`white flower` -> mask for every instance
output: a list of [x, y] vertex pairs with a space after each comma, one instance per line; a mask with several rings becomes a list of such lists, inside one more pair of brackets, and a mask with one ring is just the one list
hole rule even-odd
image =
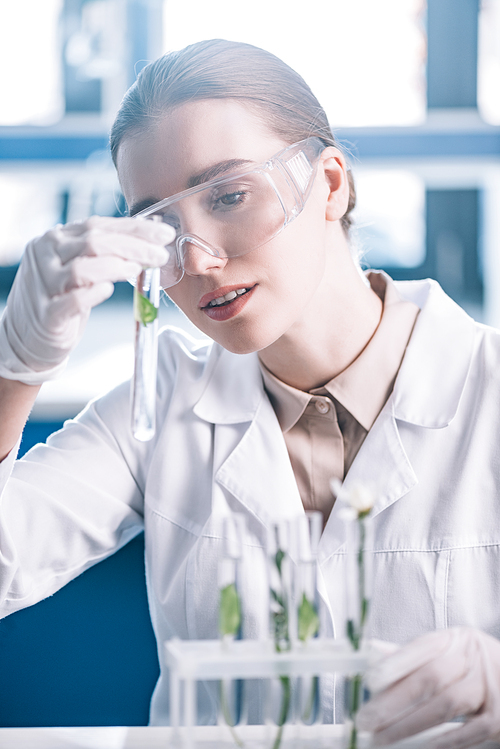
[[358, 514], [370, 512], [374, 504], [375, 498], [373, 490], [365, 484], [360, 482], [354, 483], [348, 491], [337, 478], [330, 479], [330, 487], [332, 492], [336, 498], [344, 502], [353, 510]]
[[339, 510], [338, 515], [338, 519], [345, 521], [353, 521], [358, 519], [358, 512], [351, 507], [344, 506]]
[[359, 513], [369, 512], [373, 507], [375, 499], [373, 492], [365, 484], [357, 483], [350, 490], [345, 499], [351, 507]]

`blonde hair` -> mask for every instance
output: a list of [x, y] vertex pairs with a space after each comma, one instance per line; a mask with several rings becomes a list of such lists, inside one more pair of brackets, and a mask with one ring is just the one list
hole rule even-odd
[[[222, 98], [232, 98], [246, 102], [272, 131], [291, 144], [311, 136], [317, 136], [328, 146], [338, 146], [334, 138], [325, 112], [303, 78], [275, 55], [249, 44], [215, 39], [193, 44], [179, 51], [168, 53], [145, 67], [124, 97], [111, 130], [110, 139], [111, 154], [115, 165], [120, 144], [125, 136], [146, 132], [158, 122], [168, 110], [189, 101]], [[355, 205], [356, 197], [352, 173], [348, 171], [350, 192], [348, 208], [340, 221], [347, 234], [351, 226], [351, 212]]]

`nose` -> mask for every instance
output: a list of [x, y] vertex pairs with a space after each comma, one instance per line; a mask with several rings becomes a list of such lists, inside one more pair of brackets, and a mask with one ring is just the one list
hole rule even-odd
[[223, 257], [219, 257], [191, 241], [187, 240], [182, 244], [182, 259], [184, 270], [186, 275], [195, 276], [201, 275], [215, 269], [220, 269], [224, 268], [227, 262], [227, 258]]

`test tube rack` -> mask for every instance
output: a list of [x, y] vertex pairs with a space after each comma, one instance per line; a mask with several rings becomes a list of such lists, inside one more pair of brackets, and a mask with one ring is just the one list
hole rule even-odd
[[166, 660], [170, 670], [170, 711], [172, 728], [179, 744], [187, 749], [195, 749], [194, 732], [197, 712], [196, 699], [196, 681], [201, 680], [244, 679], [263, 679], [283, 676], [308, 677], [334, 673], [350, 676], [364, 672], [367, 668], [369, 652], [364, 648], [355, 652], [347, 640], [336, 640], [328, 638], [314, 638], [303, 644], [299, 643], [286, 652], [276, 652], [271, 640], [256, 640], [244, 639], [227, 642], [223, 640], [182, 640], [174, 638], [165, 643]]

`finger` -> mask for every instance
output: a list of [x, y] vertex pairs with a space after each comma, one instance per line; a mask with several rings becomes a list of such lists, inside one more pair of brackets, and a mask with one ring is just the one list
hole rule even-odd
[[57, 297], [52, 301], [49, 315], [53, 322], [77, 315], [84, 315], [91, 309], [107, 299], [113, 294], [114, 286], [112, 282], [103, 282], [92, 286], [74, 289]]
[[50, 278], [49, 296], [54, 297], [70, 291], [75, 288], [86, 287], [107, 282], [125, 281], [131, 278], [135, 278], [142, 270], [141, 264], [116, 257], [93, 257], [79, 256], [72, 263], [62, 268], [58, 274]]
[[400, 645], [387, 641], [380, 640], [373, 638], [369, 640], [369, 666], [373, 668], [388, 656], [393, 654], [401, 649]]
[[136, 262], [108, 256], [99, 258], [83, 257], [79, 257], [71, 264], [70, 273], [68, 279], [68, 285], [63, 290], [68, 291], [72, 288], [76, 288], [93, 285], [94, 283], [125, 281], [130, 278], [135, 278], [142, 270], [142, 265]]
[[453, 683], [431, 699], [419, 705], [415, 705], [404, 715], [395, 716], [387, 725], [380, 730], [376, 730], [377, 742], [382, 745], [403, 739], [433, 727], [453, 720], [460, 716], [477, 712], [483, 704], [485, 698], [480, 666], [466, 675], [464, 679], [458, 683]]
[[144, 219], [138, 219], [131, 217], [112, 217], [92, 216], [87, 219], [64, 225], [58, 225], [55, 229], [69, 236], [78, 237], [93, 229], [99, 230], [108, 233], [131, 234], [161, 245], [167, 245], [173, 242], [175, 238], [175, 230], [168, 224], [163, 222]]
[[[475, 747], [493, 737], [490, 723], [486, 716], [481, 716], [471, 719], [459, 728], [450, 731], [427, 743], [427, 749], [468, 749], [471, 747]], [[499, 746], [496, 742], [494, 746]]]
[[165, 265], [170, 255], [162, 244], [155, 244], [142, 238], [128, 234], [107, 233], [97, 229], [94, 229], [79, 237], [68, 237], [64, 235], [60, 235], [54, 245], [54, 249], [62, 264], [66, 264], [78, 256], [96, 256], [113, 255], [140, 262], [144, 267]]
[[395, 653], [380, 661], [375, 667], [368, 670], [366, 674], [366, 683], [372, 693], [378, 693], [404, 678], [414, 671], [424, 666], [434, 660], [446, 650], [453, 646], [457, 638], [457, 630], [448, 630], [429, 633], [418, 638], [403, 647]]
[[[360, 709], [358, 717], [358, 727], [367, 730], [380, 730], [424, 709], [428, 709], [430, 714], [441, 709], [449, 697], [447, 690], [451, 688], [457, 690], [457, 700], [463, 683], [470, 693], [483, 695], [480, 661], [471, 659], [470, 647], [463, 652], [457, 654], [453, 648], [430, 663], [426, 664], [373, 698]], [[470, 712], [478, 707], [468, 706], [466, 712]], [[448, 719], [447, 713], [443, 713], [442, 721]], [[453, 717], [462, 713], [458, 712]]]

